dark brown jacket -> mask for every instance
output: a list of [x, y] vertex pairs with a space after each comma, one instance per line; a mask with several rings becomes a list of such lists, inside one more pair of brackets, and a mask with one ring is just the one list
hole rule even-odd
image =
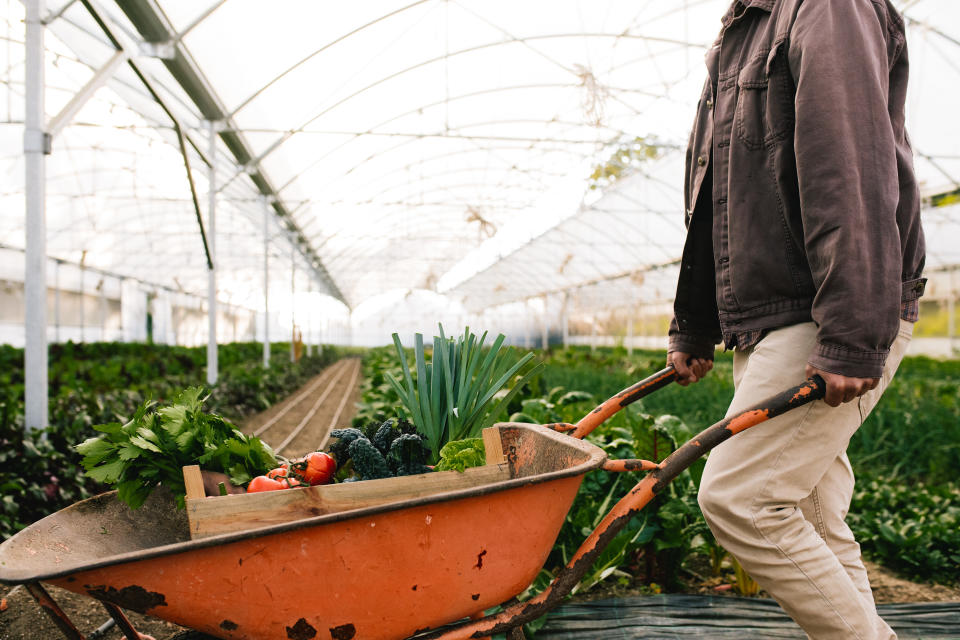
[[879, 377], [898, 328], [901, 302], [915, 299], [923, 293], [924, 244], [910, 142], [903, 126], [908, 67], [903, 20], [885, 0], [737, 0], [723, 19], [722, 33], [707, 56], [708, 73], [687, 152], [685, 189], [688, 235], [682, 257], [671, 336], [671, 350], [712, 356], [714, 344], [737, 334], [813, 320], [818, 326], [817, 345], [808, 362], [823, 370], [857, 377]]

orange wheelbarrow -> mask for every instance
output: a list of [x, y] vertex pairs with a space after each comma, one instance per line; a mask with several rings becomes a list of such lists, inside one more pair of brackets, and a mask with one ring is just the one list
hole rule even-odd
[[[677, 379], [673, 368], [667, 368], [608, 399], [575, 425], [502, 423], [493, 427], [502, 447], [503, 463], [466, 472], [487, 478], [449, 491], [439, 487], [407, 498], [360, 506], [342, 497], [336, 504], [318, 502], [310, 518], [191, 540], [186, 514], [175, 509], [171, 495], [157, 490], [140, 510], [131, 510], [111, 492], [83, 501], [40, 520], [0, 545], [0, 582], [25, 585], [69, 640], [84, 638], [41, 585], [41, 581], [101, 600], [127, 639], [139, 638], [120, 608], [145, 613], [222, 639], [288, 640], [449, 640], [486, 637], [503, 631], [522, 638], [520, 626], [543, 615], [563, 599], [627, 522], [675, 477], [706, 452], [738, 432], [823, 396], [825, 385], [817, 376], [749, 410], [712, 425], [660, 462], [637, 460], [608, 460], [603, 450], [581, 439], [622, 408]], [[515, 600], [533, 581], [546, 560], [585, 474], [594, 469], [616, 472], [647, 470], [646, 476], [615, 505], [544, 592], [524, 602]], [[400, 480], [390, 479], [329, 487], [343, 493], [356, 486]], [[482, 612], [502, 603], [500, 612], [485, 617]]]

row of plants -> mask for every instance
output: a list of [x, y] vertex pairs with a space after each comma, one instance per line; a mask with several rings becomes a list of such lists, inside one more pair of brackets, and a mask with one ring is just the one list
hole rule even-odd
[[[956, 552], [960, 531], [960, 486], [956, 482], [956, 469], [960, 467], [960, 361], [907, 356], [881, 400], [849, 443], [848, 453], [858, 478], [848, 520], [866, 556], [909, 577], [951, 583], [960, 582], [960, 553]], [[541, 385], [569, 385], [603, 398], [664, 367], [664, 352], [642, 351], [629, 356], [624, 348], [594, 350], [574, 348], [549, 353]], [[674, 415], [697, 432], [722, 418], [733, 394], [731, 354], [718, 354], [713, 372], [696, 385], [687, 388], [671, 385], [639, 401], [636, 410], [654, 415]], [[710, 534], [698, 524], [693, 547], [712, 554]]]
[[[892, 482], [911, 482], [919, 480], [936, 485], [953, 480], [960, 465], [960, 360], [938, 360], [921, 356], [904, 358], [894, 379], [875, 408], [850, 442], [848, 454], [856, 470], [880, 472]], [[562, 386], [586, 391], [606, 397], [664, 367], [665, 353], [661, 351], [636, 351], [629, 357], [625, 348], [597, 349], [594, 353], [588, 348], [571, 348], [550, 352], [545, 361], [547, 366], [541, 378], [543, 387]], [[670, 386], [642, 400], [645, 411], [655, 415], [675, 415], [688, 424], [701, 429], [722, 418], [733, 395], [731, 354], [718, 352], [713, 371], [699, 383], [689, 388]]]
[[[130, 422], [146, 401], [169, 402], [176, 400], [185, 388], [201, 385], [205, 382], [205, 347], [195, 348], [117, 343], [66, 344], [50, 346], [50, 401], [49, 424], [45, 429], [25, 431], [23, 413], [23, 351], [6, 347], [0, 348], [0, 457], [0, 536], [5, 539], [35, 520], [105, 489], [99, 481], [84, 475], [79, 454], [72, 449], [75, 444], [95, 435], [94, 425]], [[272, 344], [270, 367], [261, 367], [262, 343], [222, 344], [219, 349], [220, 375], [218, 382], [209, 392], [206, 408], [233, 421], [270, 407], [344, 354], [343, 349], [328, 347], [319, 355], [302, 358], [296, 363], [289, 362], [289, 343]]]

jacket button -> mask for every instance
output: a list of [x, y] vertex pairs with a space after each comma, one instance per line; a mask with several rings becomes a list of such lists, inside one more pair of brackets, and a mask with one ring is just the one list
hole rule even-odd
[[705, 166], [707, 162], [705, 157], [701, 155], [697, 159], [697, 164], [701, 167]]

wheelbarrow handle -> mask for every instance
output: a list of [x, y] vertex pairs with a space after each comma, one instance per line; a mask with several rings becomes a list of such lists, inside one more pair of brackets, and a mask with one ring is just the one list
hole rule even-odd
[[677, 380], [678, 375], [673, 366], [669, 365], [668, 367], [625, 389], [601, 404], [579, 421], [570, 435], [575, 438], [582, 439], [613, 415], [628, 405]]
[[505, 631], [539, 618], [559, 603], [583, 577], [609, 543], [628, 523], [632, 517], [642, 509], [674, 479], [705, 453], [737, 433], [825, 396], [826, 384], [818, 374], [799, 385], [767, 399], [747, 410], [724, 419], [701, 432], [676, 450], [651, 471], [612, 508], [545, 590], [534, 598], [506, 607], [498, 613], [421, 636], [417, 635], [416, 640], [466, 640], [472, 638], [481, 638]]

